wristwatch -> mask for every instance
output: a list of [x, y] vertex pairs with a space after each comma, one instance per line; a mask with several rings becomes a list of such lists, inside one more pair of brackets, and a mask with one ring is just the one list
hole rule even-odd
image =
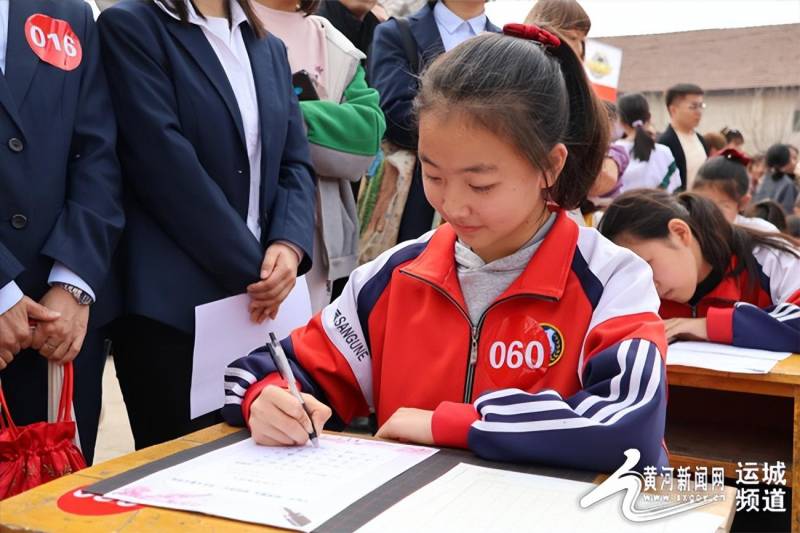
[[61, 282], [54, 282], [53, 285], [57, 286], [63, 289], [74, 297], [76, 301], [79, 305], [89, 305], [93, 303], [92, 297], [81, 289], [73, 285], [67, 283]]

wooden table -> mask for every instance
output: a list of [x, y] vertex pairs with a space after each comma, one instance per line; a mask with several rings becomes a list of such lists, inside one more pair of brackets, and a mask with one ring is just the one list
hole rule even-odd
[[666, 436], [672, 466], [721, 466], [725, 468], [727, 478], [737, 479], [737, 462], [756, 461], [774, 464], [778, 461], [785, 462], [787, 486], [792, 487], [792, 533], [800, 533], [800, 355], [793, 355], [779, 362], [769, 374], [748, 374], [721, 372], [697, 368], [668, 366], [668, 377], [670, 392]]
[[[279, 529], [186, 512], [147, 507], [125, 513], [102, 516], [83, 516], [62, 512], [56, 503], [61, 496], [80, 487], [86, 486], [165, 456], [218, 439], [239, 430], [223, 423], [172, 441], [123, 456], [56, 480], [4, 501], [0, 503], [0, 533], [27, 531], [68, 533], [73, 532], [79, 533], [134, 532], [170, 532], [174, 531], [226, 533], [231, 532], [272, 531], [284, 531]], [[719, 531], [729, 531], [732, 522], [735, 506], [735, 490], [731, 487], [725, 487], [725, 500], [704, 507], [703, 511], [723, 517], [725, 526]], [[595, 482], [600, 483], [606, 476], [598, 476]]]

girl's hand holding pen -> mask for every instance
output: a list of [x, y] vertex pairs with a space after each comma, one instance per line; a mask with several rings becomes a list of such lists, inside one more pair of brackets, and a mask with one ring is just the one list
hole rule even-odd
[[[301, 403], [287, 390], [274, 385], [266, 386], [251, 405], [248, 423], [255, 442], [262, 445], [283, 446], [305, 445], [309, 439], [309, 435], [312, 431], [312, 424]], [[313, 427], [321, 430], [332, 414], [331, 408], [310, 395], [301, 393], [306, 406], [313, 420]]]

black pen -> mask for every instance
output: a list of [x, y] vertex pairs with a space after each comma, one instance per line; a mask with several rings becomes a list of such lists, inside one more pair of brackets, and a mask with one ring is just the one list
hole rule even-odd
[[269, 332], [270, 339], [267, 345], [268, 350], [277, 369], [283, 379], [288, 383], [289, 391], [302, 405], [312, 425], [312, 431], [308, 434], [314, 448], [319, 446], [318, 437], [311, 414], [300, 393], [297, 388], [294, 375], [285, 353], [273, 332]]

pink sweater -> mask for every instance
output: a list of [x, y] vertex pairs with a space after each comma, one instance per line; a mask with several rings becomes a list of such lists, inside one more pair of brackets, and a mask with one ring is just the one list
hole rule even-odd
[[303, 12], [288, 12], [271, 9], [257, 2], [252, 2], [256, 14], [268, 32], [282, 40], [287, 48], [290, 67], [293, 73], [303, 70], [307, 71], [313, 82], [320, 98], [324, 99], [327, 94], [325, 87], [325, 70], [327, 63], [327, 44], [325, 31], [319, 21], [309, 17], [305, 17]]

